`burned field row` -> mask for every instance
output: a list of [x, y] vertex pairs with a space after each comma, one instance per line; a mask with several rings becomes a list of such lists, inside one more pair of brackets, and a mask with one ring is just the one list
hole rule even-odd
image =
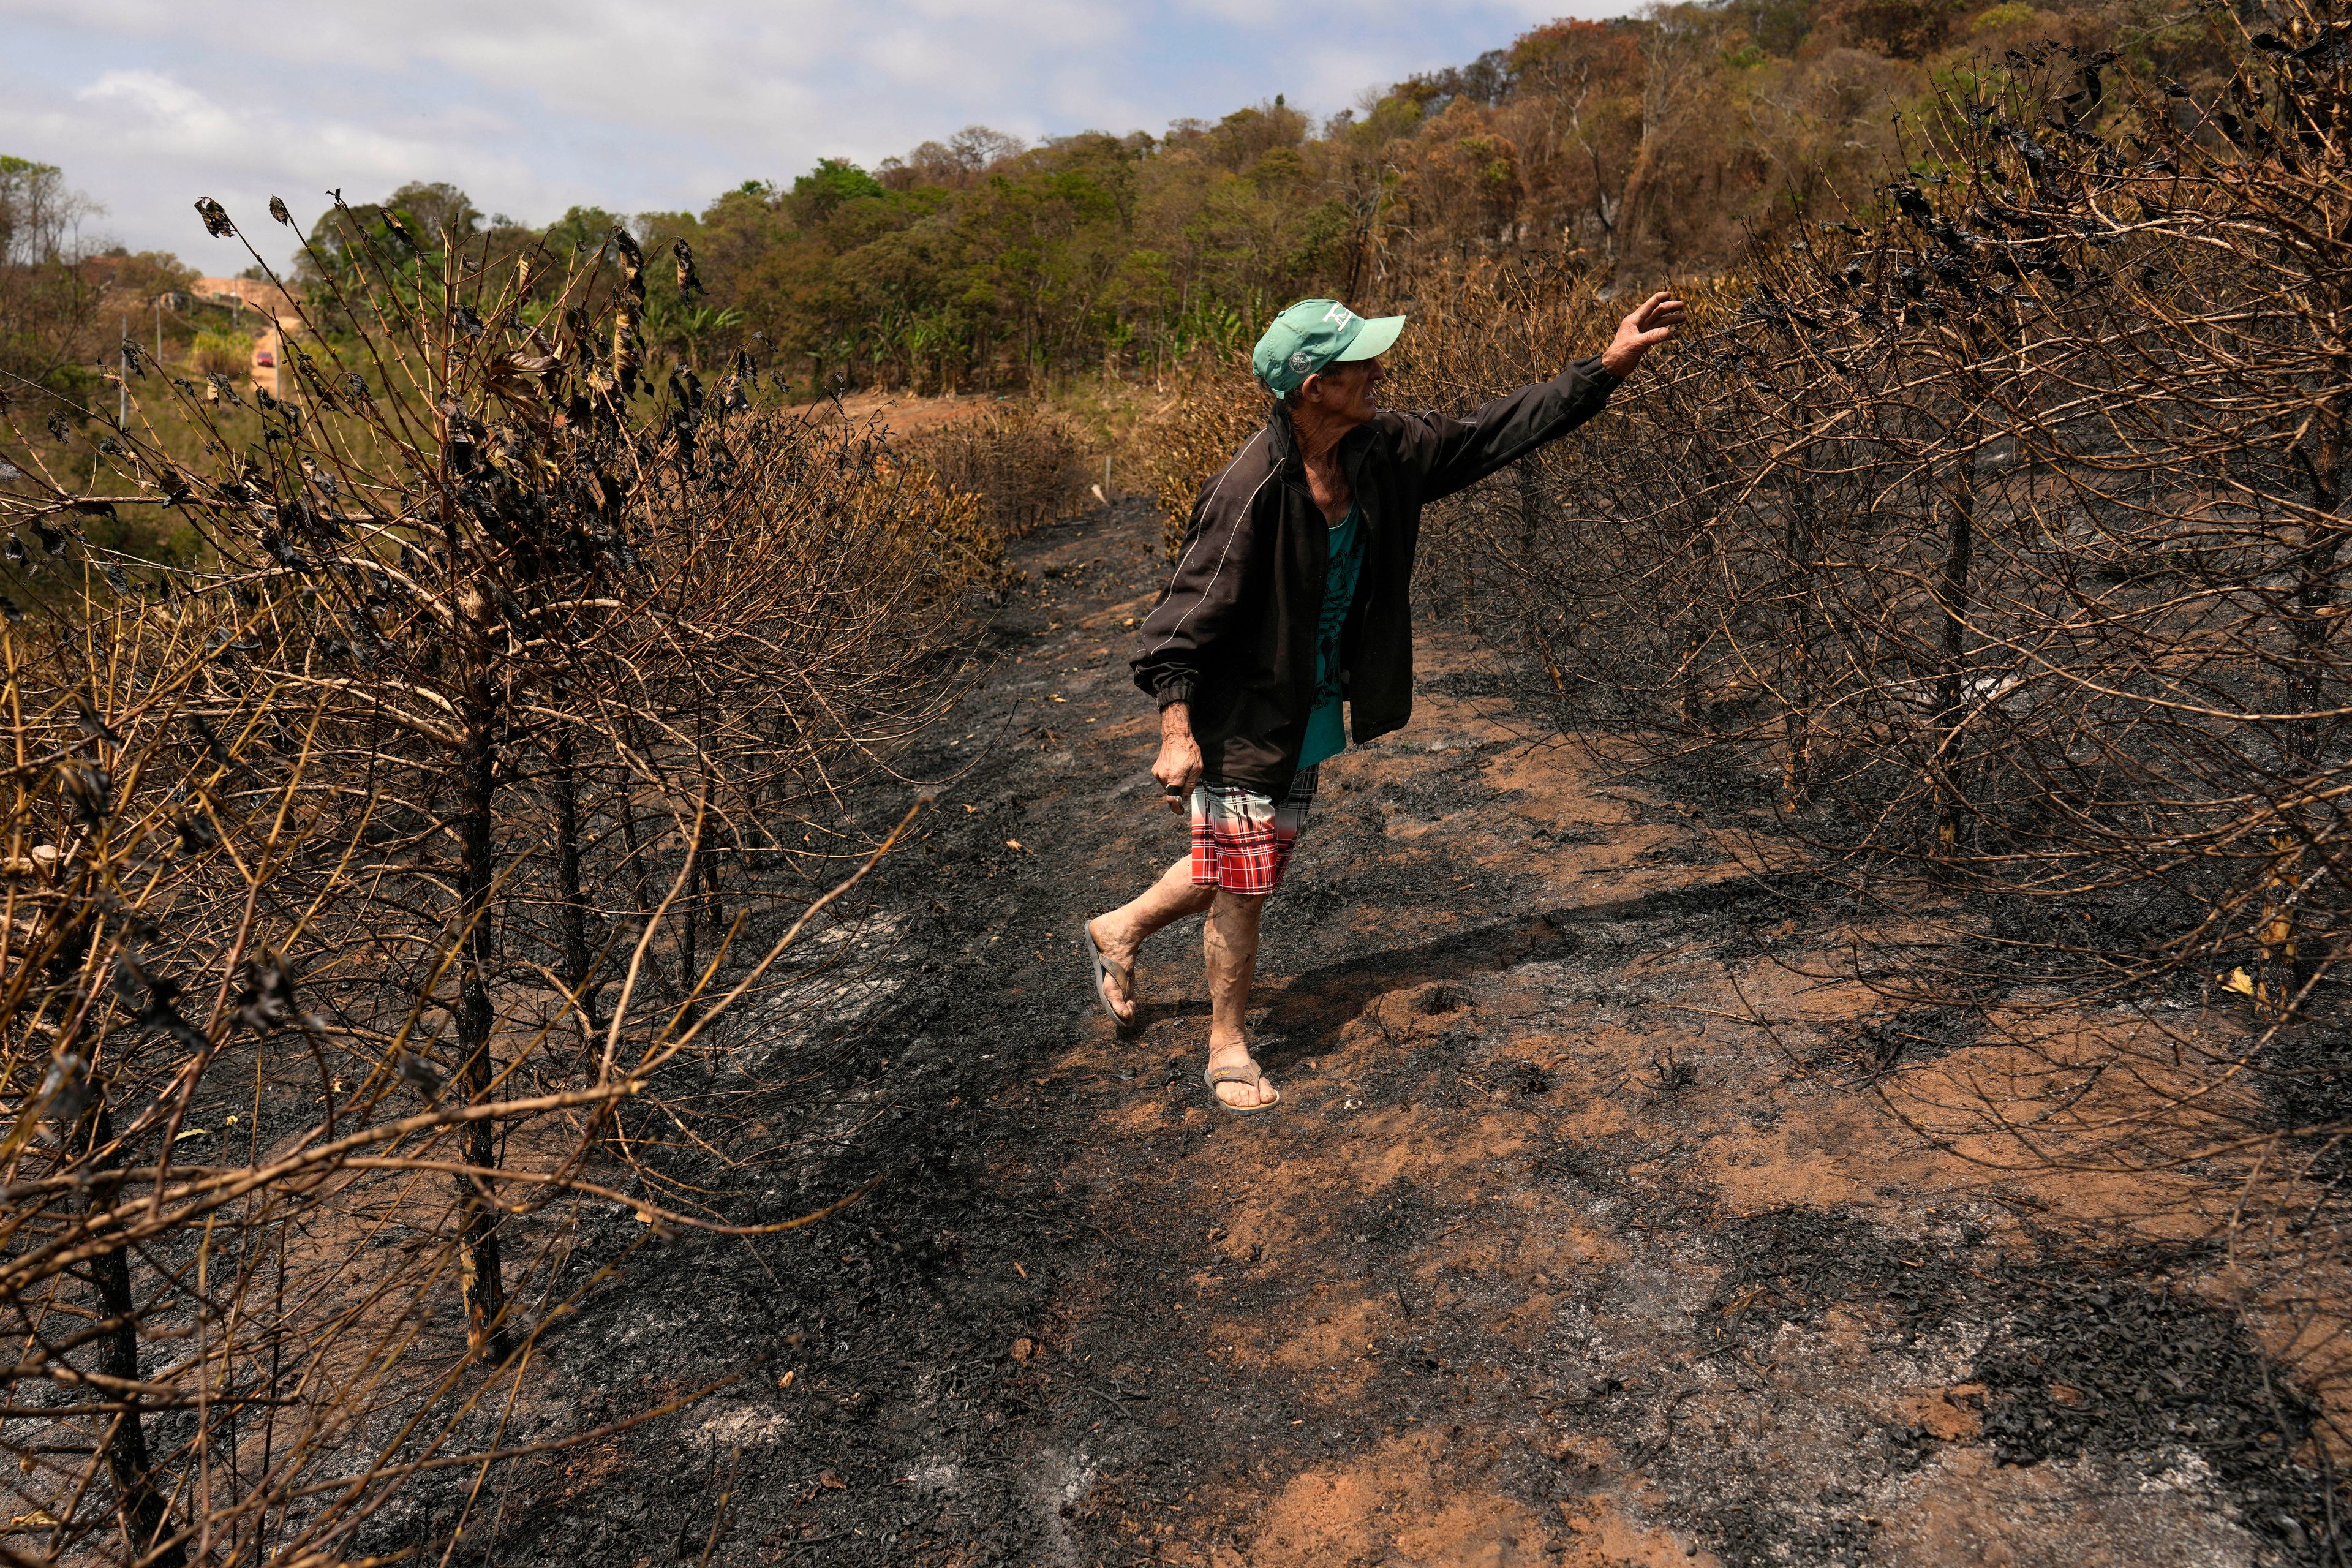
[[[951, 704], [1001, 574], [1001, 539], [962, 494], [871, 427], [754, 403], [760, 367], [649, 363], [639, 338], [646, 261], [624, 230], [590, 258], [538, 251], [517, 271], [347, 217], [354, 268], [301, 307], [318, 316], [273, 394], [176, 381], [125, 353], [125, 411], [90, 434], [95, 490], [34, 463], [0, 489], [12, 579], [0, 654], [14, 762], [5, 861], [6, 1309], [21, 1339], [6, 1421], [15, 1546], [45, 1561], [336, 1561], [406, 1529], [413, 1488], [660, 1416], [697, 1391], [539, 1408], [541, 1342], [648, 1244], [686, 1230], [773, 1238], [858, 1194], [803, 1189], [761, 1121], [768, 1098], [820, 1069], [893, 933], [841, 900], [919, 817], [926, 797], [888, 756]], [[199, 542], [176, 563], [114, 548], [124, 510], [174, 516]], [[234, 240], [235, 220], [205, 202], [206, 226]]]
[[[1219, 1118], [1197, 1082], [1206, 1002], [1182, 926], [1146, 952], [1141, 1032], [1123, 1038], [1097, 1013], [1071, 950], [1076, 921], [1174, 848], [1177, 833], [1138, 780], [1148, 738], [1112, 635], [1157, 586], [1147, 540], [1130, 514], [1066, 526], [1014, 552], [1032, 583], [1013, 597], [1001, 651], [943, 740], [998, 738], [944, 793], [928, 852], [877, 870], [871, 898], [910, 921], [887, 998], [857, 1026], [873, 1042], [807, 1090], [795, 1125], [818, 1189], [883, 1181], [856, 1208], [757, 1258], [717, 1239], [666, 1242], [659, 1283], [633, 1284], [562, 1331], [599, 1388], [690, 1386], [764, 1353], [757, 1375], [644, 1431], [518, 1468], [492, 1561], [686, 1555], [778, 1563], [1978, 1562], [2285, 1563], [2331, 1560], [2326, 1400], [2296, 1352], [2294, 1317], [2239, 1295], [2222, 1236], [2240, 1185], [2221, 1169], [2176, 1188], [1990, 1167], [1905, 1124], [2015, 1047], [1887, 1005], [1837, 967], [1868, 917], [1832, 882], [1744, 872], [1690, 804], [1539, 737], [1502, 663], [1433, 626], [1423, 713], [1402, 738], [1334, 763], [1315, 831], [1270, 915], [1256, 1045], [1287, 1102], [1272, 1125]], [[663, 1330], [605, 1351], [640, 1313]], [[466, 1491], [442, 1482], [444, 1527]]]

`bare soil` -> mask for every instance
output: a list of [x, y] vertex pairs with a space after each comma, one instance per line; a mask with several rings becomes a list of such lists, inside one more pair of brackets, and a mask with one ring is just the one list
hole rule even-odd
[[867, 390], [851, 394], [835, 405], [818, 405], [824, 408], [838, 407], [841, 416], [854, 423], [877, 419], [893, 436], [905, 437], [974, 416], [1005, 399], [983, 393], [935, 396], [919, 396]]
[[[757, 1245], [679, 1237], [639, 1256], [543, 1339], [538, 1436], [614, 1418], [731, 1371], [740, 1380], [693, 1408], [604, 1442], [510, 1465], [471, 1508], [454, 1561], [501, 1563], [1309, 1565], [2245, 1564], [2336, 1561], [2337, 1504], [2314, 1427], [2323, 1402], [2225, 1300], [2209, 1234], [2231, 1189], [2221, 1177], [2122, 1184], [1996, 1172], [1922, 1140], [1889, 1108], [1934, 1099], [1955, 1042], [1833, 974], [1854, 910], [1814, 888], [1748, 876], [1715, 844], [1706, 808], [1608, 773], [1516, 710], [1493, 659], [1442, 625], [1423, 627], [1421, 702], [1406, 731], [1329, 764], [1307, 836], [1265, 921], [1257, 1049], [1286, 1102], [1267, 1117], [1222, 1114], [1200, 1081], [1206, 1010], [1194, 921], [1146, 952], [1141, 1027], [1122, 1038], [1095, 1006], [1076, 941], [1081, 918], [1126, 898], [1183, 847], [1145, 772], [1155, 726], [1124, 659], [1163, 572], [1149, 508], [1135, 502], [1025, 541], [1020, 589], [970, 700], [908, 771], [948, 783], [920, 845], [885, 868], [869, 910], [899, 933], [861, 1007], [774, 1101], [801, 1162], [740, 1197], [751, 1218], [800, 1213], [880, 1177], [873, 1194], [812, 1229]], [[470, 1475], [385, 1520], [380, 1549], [447, 1537]], [[570, 1265], [582, 1279], [634, 1238], [617, 1215]]]

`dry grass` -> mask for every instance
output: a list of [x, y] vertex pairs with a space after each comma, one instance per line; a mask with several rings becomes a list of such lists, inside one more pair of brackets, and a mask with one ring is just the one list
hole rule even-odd
[[911, 437], [906, 445], [950, 489], [977, 499], [982, 522], [1003, 539], [1013, 539], [1067, 513], [1087, 496], [1092, 465], [1087, 445], [1071, 420], [1054, 410], [1030, 402], [993, 404], [972, 415], [937, 424]]
[[1139, 433], [1140, 464], [1161, 520], [1163, 550], [1173, 561], [1202, 489], [1265, 420], [1271, 404], [1244, 361], [1218, 355], [1197, 356], [1177, 378], [1172, 401]]

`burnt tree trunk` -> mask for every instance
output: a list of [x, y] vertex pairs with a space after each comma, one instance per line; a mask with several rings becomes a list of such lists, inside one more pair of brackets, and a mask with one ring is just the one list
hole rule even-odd
[[701, 867], [698, 832], [686, 848], [688, 860], [682, 883], [683, 915], [681, 926], [680, 995], [689, 1001], [695, 994], [698, 973], [698, 911], [700, 901], [698, 893]]
[[1948, 501], [1947, 536], [1937, 595], [1940, 623], [1938, 671], [1935, 697], [1936, 747], [1932, 766], [1934, 858], [1948, 863], [1957, 851], [1961, 813], [1953, 772], [1957, 763], [1963, 711], [1963, 672], [1976, 516], [1975, 496], [1965, 479]]
[[583, 1048], [593, 1058], [598, 1029], [594, 993], [586, 985], [593, 964], [588, 930], [588, 912], [583, 880], [583, 854], [576, 746], [568, 730], [554, 742], [550, 785], [555, 815], [557, 868], [561, 910], [562, 967], [558, 977], [574, 993], [580, 1013]]
[[1692, 457], [1703, 487], [1690, 508], [1693, 523], [1691, 545], [1692, 571], [1689, 607], [1690, 626], [1685, 633], [1678, 703], [1682, 721], [1687, 730], [1712, 734], [1715, 722], [1702, 677], [1701, 658], [1711, 632], [1702, 606], [1706, 585], [1715, 565], [1715, 492], [1735, 489], [1703, 442], [1696, 443]]
[[1519, 527], [1516, 564], [1521, 584], [1522, 623], [1530, 646], [1536, 648], [1557, 695], [1566, 699], [1565, 678], [1543, 624], [1544, 604], [1530, 585], [1543, 577], [1545, 571], [1537, 555], [1544, 512], [1540, 477], [1531, 458], [1522, 458], [1517, 464], [1517, 521]]
[[[494, 1077], [490, 1047], [495, 1015], [489, 986], [492, 936], [490, 906], [495, 881], [494, 808], [499, 776], [495, 745], [499, 712], [497, 688], [487, 638], [478, 620], [467, 636], [463, 733], [459, 763], [459, 918], [462, 941], [457, 1030], [460, 1062], [455, 1080], [470, 1106], [488, 1100]], [[469, 1348], [502, 1360], [508, 1352], [496, 1194], [485, 1177], [467, 1173], [457, 1178], [460, 1219], [459, 1257]], [[466, 1130], [466, 1163], [478, 1171], [491, 1169], [498, 1160], [493, 1123], [480, 1119]]]
[[[155, 1552], [148, 1561], [155, 1568], [184, 1568], [185, 1551], [176, 1543], [155, 1551], [157, 1542], [172, 1533], [167, 1501], [156, 1486], [137, 1394], [111, 1389], [105, 1391], [124, 1405], [104, 1430], [101, 1445], [125, 1531], [135, 1552]], [[141, 1377], [137, 1324], [127, 1247], [117, 1247], [93, 1260], [92, 1268], [104, 1330], [97, 1342], [99, 1373], [105, 1377], [136, 1383]], [[109, 1171], [120, 1163], [110, 1110], [101, 1100], [90, 1122], [92, 1148], [104, 1151], [96, 1168]], [[101, 1201], [94, 1190], [85, 1202], [93, 1212]]]
[[1531, 456], [1520, 458], [1517, 465], [1518, 499], [1517, 516], [1520, 530], [1518, 553], [1523, 563], [1531, 562], [1541, 527], [1543, 511], [1540, 477]]
[[1789, 638], [1783, 695], [1784, 763], [1780, 803], [1784, 811], [1799, 810], [1810, 793], [1812, 768], [1811, 720], [1814, 622], [1814, 521], [1810, 500], [1798, 481], [1790, 490], [1784, 519], [1783, 547], [1790, 568]]
[[[2330, 721], [2319, 716], [2327, 706], [2327, 682], [2337, 613], [2336, 584], [2344, 541], [2342, 515], [2344, 453], [2341, 432], [2331, 422], [2320, 430], [2315, 451], [2298, 451], [2308, 479], [2314, 515], [2324, 520], [2306, 526], [2294, 557], [2296, 590], [2288, 626], [2291, 647], [2284, 700], [2290, 714], [2284, 726], [2283, 758], [2290, 774], [2308, 779], [2323, 767]], [[2296, 918], [2308, 832], [2290, 815], [2269, 837], [2272, 857], [2266, 872], [2252, 999], [2260, 1015], [2278, 1020], [2288, 1016], [2314, 971]]]

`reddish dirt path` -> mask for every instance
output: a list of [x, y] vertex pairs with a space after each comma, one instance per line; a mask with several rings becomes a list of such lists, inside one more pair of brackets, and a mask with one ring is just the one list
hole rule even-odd
[[854, 421], [879, 419], [893, 435], [904, 437], [971, 416], [1001, 402], [1011, 402], [988, 394], [923, 397], [865, 390], [842, 399], [839, 407], [845, 416]]
[[876, 1196], [815, 1230], [759, 1249], [682, 1241], [549, 1338], [569, 1409], [586, 1415], [767, 1354], [756, 1376], [680, 1418], [525, 1473], [504, 1499], [486, 1561], [770, 1563], [1339, 1565], [2224, 1564], [2315, 1561], [2328, 1510], [2305, 1438], [2310, 1411], [2208, 1288], [2218, 1265], [2191, 1242], [2228, 1188], [2003, 1178], [1926, 1145], [1890, 1113], [1879, 1091], [1925, 1103], [1953, 1083], [1952, 1047], [1828, 973], [1852, 910], [1745, 875], [1709, 841], [1700, 812], [1545, 742], [1458, 634], [1425, 626], [1417, 718], [1403, 734], [1337, 761], [1266, 929], [1257, 1042], [1286, 1103], [1265, 1118], [1221, 1114], [1198, 1081], [1205, 1010], [1192, 921], [1146, 953], [1142, 1028], [1122, 1039], [1094, 1007], [1075, 945], [1078, 920], [1134, 889], [1181, 847], [1145, 773], [1154, 721], [1125, 676], [1129, 628], [1159, 586], [1155, 523], [1133, 504], [1022, 545], [1028, 574], [977, 689], [914, 772], [952, 776], [921, 851], [894, 862], [875, 900], [902, 946], [777, 1113], [809, 1140], [798, 1176], [767, 1194], [779, 1215], [881, 1174]]

